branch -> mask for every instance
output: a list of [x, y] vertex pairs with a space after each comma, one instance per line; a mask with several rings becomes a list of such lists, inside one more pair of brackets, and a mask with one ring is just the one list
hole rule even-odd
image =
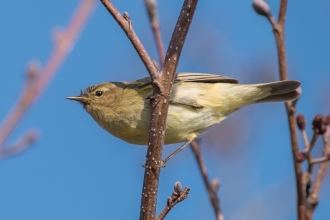
[[163, 64], [165, 58], [165, 54], [161, 36], [160, 27], [158, 18], [157, 5], [157, 1], [155, 0], [144, 0], [148, 13], [152, 29], [154, 34], [155, 40], [157, 46], [161, 65]]
[[150, 97], [152, 108], [147, 156], [146, 157], [145, 170], [140, 213], [140, 219], [155, 219], [156, 207], [160, 169], [160, 164], [162, 153], [163, 142], [164, 138], [166, 121], [169, 104], [171, 90], [176, 70], [187, 33], [197, 5], [198, 0], [185, 0], [173, 34], [170, 43], [165, 60], [163, 70], [159, 72], [133, 30], [131, 20], [126, 12], [123, 17], [109, 0], [101, 0], [102, 3], [124, 31], [136, 50], [144, 64], [148, 70], [152, 80], [153, 93]]
[[[219, 200], [216, 194], [216, 190], [208, 180], [207, 174], [206, 167], [203, 161], [198, 145], [196, 141], [191, 142], [191, 147], [193, 151], [199, 166], [206, 188], [207, 188], [209, 197], [216, 215], [217, 219], [222, 220], [223, 216], [220, 209]], [[161, 60], [163, 61], [164, 59], [164, 54], [162, 41], [160, 37], [160, 32], [157, 13], [157, 4], [156, 0], [145, 0], [146, 8], [147, 8], [151, 24], [153, 28], [154, 34]]]
[[215, 188], [210, 182], [207, 175], [207, 170], [201, 154], [201, 152], [197, 143], [195, 142], [197, 141], [193, 141], [190, 145], [191, 145], [191, 148], [194, 154], [201, 172], [204, 182], [205, 185], [207, 189], [209, 197], [213, 207], [216, 217], [217, 220], [223, 220], [224, 218], [220, 208], [220, 202], [218, 196], [217, 196]]
[[307, 199], [307, 208], [306, 215], [308, 220], [311, 220], [315, 209], [318, 204], [319, 193], [321, 185], [321, 183], [323, 179], [328, 165], [330, 149], [330, 128], [328, 125], [327, 127], [327, 131], [323, 134], [324, 150], [324, 157], [328, 160], [323, 161], [320, 166], [317, 174], [313, 189], [312, 189], [310, 194]]
[[167, 51], [164, 63], [163, 68], [157, 80], [153, 80], [153, 94], [151, 98], [152, 106], [152, 113], [149, 136], [149, 144], [146, 161], [146, 170], [145, 170], [141, 204], [140, 219], [154, 219], [156, 211], [155, 205], [157, 200], [158, 185], [160, 172], [160, 168], [159, 164], [161, 160], [166, 123], [167, 114], [169, 105], [171, 91], [177, 67], [185, 40], [187, 34], [198, 2], [197, 0], [185, 0], [168, 48]]
[[282, 26], [284, 29], [284, 25], [286, 16], [287, 0], [281, 0], [280, 9], [279, 13], [278, 24]]
[[313, 164], [322, 163], [328, 161], [329, 161], [329, 157], [327, 156], [321, 156], [323, 157], [312, 159], [311, 159], [310, 163]]
[[[277, 24], [271, 13], [268, 4], [265, 2], [260, 0], [256, 0], [253, 2], [253, 6], [257, 13], [266, 17], [267, 17], [273, 27], [273, 31], [275, 36], [277, 46], [279, 67], [279, 74], [281, 80], [288, 80], [287, 69], [287, 65], [285, 45], [284, 34], [284, 29], [286, 13], [287, 0], [281, 0], [279, 18]], [[296, 109], [292, 102], [286, 102], [285, 105], [287, 113], [288, 120], [290, 133], [291, 142], [291, 146], [293, 157], [296, 181], [297, 199], [297, 204], [298, 220], [305, 220], [305, 201], [303, 189], [302, 168], [299, 162], [295, 158], [299, 151], [298, 141], [295, 120]]]
[[9, 114], [5, 119], [0, 128], [0, 148], [2, 147], [5, 141], [18, 123], [25, 113], [40, 96], [67, 56], [72, 49], [77, 38], [87, 20], [90, 15], [95, 4], [95, 0], [84, 0], [79, 6], [72, 18], [72, 19], [66, 31], [57, 35], [55, 46], [54, 50], [44, 68], [44, 69], [39, 72], [31, 82], [27, 83], [26, 87], [22, 92], [20, 97], [14, 107]]
[[182, 191], [182, 186], [180, 182], [176, 182], [174, 185], [174, 191], [171, 196], [172, 197], [168, 197], [167, 204], [156, 220], [163, 220], [169, 212], [175, 205], [184, 200], [187, 198], [190, 190], [189, 187], [187, 187], [183, 190]]
[[311, 174], [312, 173], [313, 165], [315, 162], [312, 158], [311, 151], [313, 148], [319, 135], [318, 135], [314, 130], [313, 135], [311, 142], [309, 144], [306, 152], [308, 156], [308, 172]]
[[30, 130], [18, 141], [7, 147], [1, 148], [0, 151], [0, 160], [3, 160], [9, 157], [20, 153], [24, 151], [28, 148], [32, 146], [33, 143], [37, 140], [38, 136], [38, 132], [31, 130]]
[[131, 42], [136, 51], [137, 52], [148, 71], [150, 75], [153, 80], [157, 78], [158, 72], [158, 70], [147, 52], [136, 34], [132, 26], [132, 22], [127, 12], [125, 12], [122, 16], [120, 13], [112, 3], [108, 0], [101, 0], [101, 1], [104, 6], [112, 16], [114, 19], [126, 34], [128, 38]]

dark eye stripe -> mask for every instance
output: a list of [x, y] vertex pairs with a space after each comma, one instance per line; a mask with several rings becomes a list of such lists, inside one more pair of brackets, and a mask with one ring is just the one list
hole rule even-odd
[[97, 96], [102, 96], [103, 92], [101, 91], [96, 91], [95, 94]]

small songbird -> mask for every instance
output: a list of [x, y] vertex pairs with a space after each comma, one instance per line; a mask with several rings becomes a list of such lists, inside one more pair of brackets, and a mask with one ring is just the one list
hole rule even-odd
[[[300, 82], [290, 80], [259, 84], [238, 84], [237, 80], [218, 75], [197, 73], [180, 73], [176, 75], [172, 90], [166, 126], [164, 144], [168, 144], [182, 142], [188, 142], [194, 140], [210, 127], [220, 122], [225, 119], [227, 115], [243, 107], [254, 103], [267, 102], [283, 102], [297, 99], [300, 93], [295, 90], [299, 87]], [[150, 77], [146, 77], [129, 83], [125, 82], [107, 82], [89, 87], [78, 96], [69, 96], [68, 99], [80, 102], [84, 108], [93, 118], [99, 125], [111, 134], [127, 142], [140, 145], [147, 145], [150, 125], [151, 109], [151, 102], [145, 98], [152, 94], [152, 90]]]

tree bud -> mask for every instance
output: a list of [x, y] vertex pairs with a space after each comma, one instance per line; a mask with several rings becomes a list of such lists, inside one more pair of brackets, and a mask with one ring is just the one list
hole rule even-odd
[[300, 163], [307, 159], [307, 155], [306, 152], [302, 151], [298, 152], [295, 156], [295, 160]]
[[182, 184], [181, 183], [177, 181], [176, 183], [175, 181], [174, 188], [174, 192], [179, 193], [182, 191]]
[[313, 129], [317, 134], [323, 135], [325, 133], [326, 129], [325, 121], [324, 120], [324, 116], [321, 114], [317, 114], [314, 118], [312, 123]]
[[271, 15], [271, 13], [269, 5], [263, 0], [254, 0], [252, 4], [253, 7], [257, 14], [267, 17], [270, 17]]
[[298, 116], [297, 114], [296, 121], [297, 125], [300, 130], [304, 130], [306, 127], [306, 120], [303, 114], [299, 114]]

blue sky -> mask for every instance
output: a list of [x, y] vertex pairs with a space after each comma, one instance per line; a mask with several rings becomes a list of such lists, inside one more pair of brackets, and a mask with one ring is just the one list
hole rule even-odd
[[[39, 100], [29, 111], [10, 137], [7, 143], [15, 141], [30, 128], [37, 128], [41, 134], [36, 144], [24, 153], [4, 160], [0, 165], [0, 219], [138, 219], [143, 176], [143, 165], [147, 148], [126, 143], [110, 135], [98, 126], [79, 104], [66, 100], [66, 96], [75, 95], [90, 85], [106, 81], [131, 81], [148, 75], [141, 61], [123, 32], [101, 4], [98, 2], [93, 14], [68, 58]], [[295, 184], [287, 121], [282, 103], [249, 106], [229, 116], [225, 122], [206, 133], [200, 142], [211, 179], [217, 176], [221, 182], [219, 193], [225, 217], [229, 220], [246, 219], [296, 219], [295, 202]], [[271, 27], [265, 18], [257, 15], [251, 7], [251, 1], [200, 1], [182, 53], [178, 71], [205, 72], [236, 78], [243, 83], [258, 83], [278, 79], [276, 47]], [[0, 115], [2, 121], [17, 99], [24, 83], [24, 71], [29, 61], [38, 60], [44, 65], [53, 49], [52, 33], [58, 28], [66, 26], [79, 1], [43, 1], [39, 0], [23, 1], [0, 1], [0, 93], [2, 97]], [[324, 0], [319, 1], [289, 1], [287, 13], [286, 38], [289, 78], [301, 81], [303, 93], [296, 110], [306, 115], [308, 126], [316, 113], [330, 114], [329, 93], [330, 68], [329, 55], [330, 47], [329, 2]], [[213, 213], [199, 172], [191, 150], [187, 148], [168, 163], [167, 167], [162, 170], [157, 208], [159, 213], [166, 203], [166, 199], [172, 192], [174, 182], [178, 181], [191, 188], [190, 197], [170, 211], [167, 219], [213, 219]], [[157, 61], [158, 57], [143, 1], [112, 1], [121, 12], [129, 11], [135, 30], [151, 56]], [[160, 19], [164, 44], [166, 49], [183, 1], [159, 1]], [[328, 170], [321, 189], [320, 203], [315, 212], [315, 219], [325, 219], [330, 213], [330, 174]], [[268, 1], [274, 15], [277, 16], [279, 1]], [[165, 148], [164, 155], [168, 155], [179, 146], [172, 145]], [[319, 139], [314, 155], [320, 155], [322, 144]]]

